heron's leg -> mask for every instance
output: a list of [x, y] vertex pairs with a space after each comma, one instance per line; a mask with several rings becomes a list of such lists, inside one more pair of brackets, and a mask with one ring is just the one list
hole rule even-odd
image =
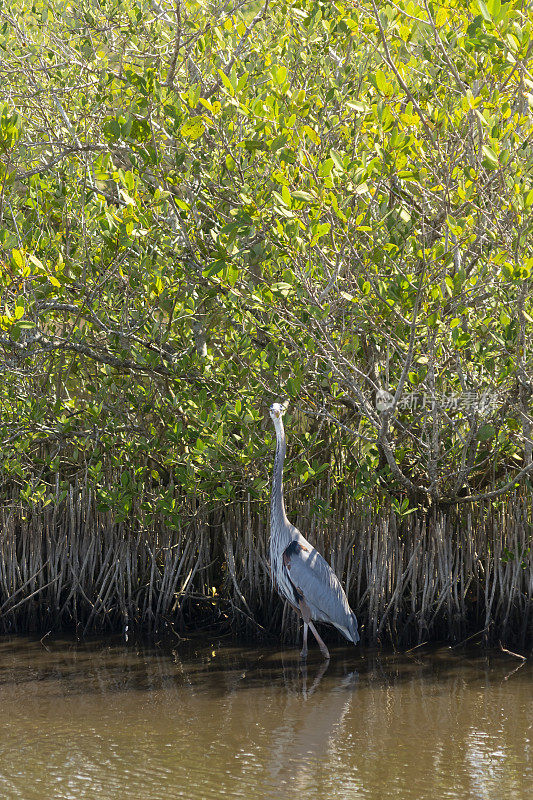
[[303, 644], [302, 649], [300, 655], [302, 660], [305, 660], [307, 658], [308, 650], [307, 643], [308, 627], [308, 623], [304, 622], [303, 627]]
[[315, 637], [319, 646], [321, 652], [325, 659], [329, 659], [330, 655], [326, 645], [318, 633], [313, 623], [310, 620], [309, 627], [311, 631]]

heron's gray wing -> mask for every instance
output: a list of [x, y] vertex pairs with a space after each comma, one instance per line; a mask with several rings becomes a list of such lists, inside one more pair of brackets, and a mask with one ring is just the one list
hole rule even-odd
[[[301, 593], [310, 610], [313, 619], [332, 623], [342, 631], [349, 639], [353, 639], [354, 616], [351, 610], [345, 593], [337, 577], [329, 565], [316, 549], [311, 546], [307, 541], [293, 541], [286, 550], [284, 556], [285, 565], [292, 583], [297, 591]], [[357, 636], [357, 626], [354, 632]]]

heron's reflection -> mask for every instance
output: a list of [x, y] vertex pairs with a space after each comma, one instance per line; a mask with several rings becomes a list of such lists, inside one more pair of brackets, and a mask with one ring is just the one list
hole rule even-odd
[[284, 669], [285, 682], [288, 690], [281, 721], [272, 731], [272, 744], [267, 766], [268, 785], [265, 796], [279, 798], [297, 791], [301, 792], [317, 784], [322, 765], [335, 749], [337, 739], [342, 736], [345, 717], [349, 710], [357, 680], [357, 671], [349, 672], [337, 678], [330, 674], [325, 681], [326, 673], [331, 670], [330, 662], [322, 662], [316, 665], [308, 664], [291, 665]]
[[309, 689], [307, 688], [308, 676], [308, 667], [307, 662], [303, 662], [300, 666], [300, 670], [302, 682], [302, 695], [306, 700], [314, 694], [327, 670], [330, 665], [330, 660], [322, 661], [317, 671], [311, 686]]

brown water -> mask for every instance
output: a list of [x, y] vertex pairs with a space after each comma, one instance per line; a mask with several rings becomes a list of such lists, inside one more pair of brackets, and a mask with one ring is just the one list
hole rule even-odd
[[442, 649], [401, 656], [353, 649], [335, 650], [328, 666], [314, 656], [302, 670], [296, 652], [183, 642], [177, 646], [143, 647], [101, 640], [84, 643], [46, 639], [44, 644], [18, 638], [0, 640], [0, 798], [7, 800], [101, 800], [156, 800], [220, 798], [335, 800], [342, 798], [377, 800], [443, 800], [531, 800], [533, 796], [533, 665], [528, 663], [509, 675], [521, 663], [500, 653], [484, 655]]

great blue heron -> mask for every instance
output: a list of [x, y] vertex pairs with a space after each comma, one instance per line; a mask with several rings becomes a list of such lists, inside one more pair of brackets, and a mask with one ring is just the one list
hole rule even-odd
[[313, 624], [312, 619], [333, 624], [349, 641], [357, 645], [359, 638], [357, 620], [349, 605], [346, 595], [337, 577], [327, 562], [290, 522], [286, 516], [283, 497], [283, 467], [286, 451], [285, 433], [282, 418], [288, 406], [288, 402], [272, 404], [270, 414], [275, 426], [277, 443], [272, 482], [270, 532], [270, 563], [273, 582], [280, 594], [303, 617], [303, 645], [301, 653], [302, 660], [307, 657], [307, 636], [309, 627], [315, 637], [324, 657], [329, 659], [328, 649]]

